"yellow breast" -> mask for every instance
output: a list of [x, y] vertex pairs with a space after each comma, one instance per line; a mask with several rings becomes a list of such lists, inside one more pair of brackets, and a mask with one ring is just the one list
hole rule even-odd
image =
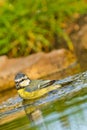
[[23, 89], [19, 89], [18, 92], [20, 96], [24, 99], [35, 99], [40, 97], [44, 95], [53, 90], [55, 90], [60, 87], [62, 86], [60, 85], [53, 85], [55, 86], [51, 86], [44, 88], [40, 89], [30, 92], [25, 91], [24, 87]]

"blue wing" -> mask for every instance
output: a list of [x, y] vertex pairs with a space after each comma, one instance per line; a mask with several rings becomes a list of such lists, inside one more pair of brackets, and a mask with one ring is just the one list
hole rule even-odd
[[55, 80], [32, 80], [28, 87], [25, 88], [25, 91], [31, 92], [36, 90], [44, 88], [49, 86], [55, 83]]

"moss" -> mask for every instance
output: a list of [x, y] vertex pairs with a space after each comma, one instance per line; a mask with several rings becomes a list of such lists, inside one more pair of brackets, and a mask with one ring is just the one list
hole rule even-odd
[[[67, 45], [71, 50], [73, 49], [72, 44], [66, 32], [64, 32], [63, 27], [66, 26], [66, 22], [73, 21], [74, 19], [73, 15], [76, 13], [79, 14], [86, 13], [87, 6], [86, 5], [85, 1], [81, 0], [56, 0], [58, 1], [50, 0], [44, 0], [46, 1], [38, 0], [33, 0], [29, 1], [21, 0], [23, 1], [18, 0], [12, 1], [14, 0], [7, 0], [2, 4], [0, 6], [0, 55], [6, 54], [11, 57], [25, 56], [29, 54], [39, 52], [39, 51], [43, 51], [47, 52], [55, 48], [54, 44], [55, 40], [55, 33], [57, 37], [57, 39], [61, 37], [62, 38], [66, 41]], [[57, 41], [56, 44], [58, 44]]]

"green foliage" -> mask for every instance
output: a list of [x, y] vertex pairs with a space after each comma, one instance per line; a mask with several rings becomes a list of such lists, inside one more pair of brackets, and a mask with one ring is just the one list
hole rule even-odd
[[68, 43], [68, 40], [71, 45], [71, 43], [68, 37], [63, 30], [61, 24], [66, 21], [73, 20], [73, 19], [72, 15], [75, 13], [86, 13], [87, 8], [86, 3], [82, 0], [43, 0], [45, 1], [39, 0], [6, 0], [3, 5], [0, 5], [1, 6], [0, 9], [0, 55], [5, 54], [7, 54], [15, 57], [18, 56], [22, 55], [24, 56], [29, 54], [32, 53], [40, 51], [50, 51], [53, 47], [54, 38], [54, 34], [56, 34], [63, 37]]

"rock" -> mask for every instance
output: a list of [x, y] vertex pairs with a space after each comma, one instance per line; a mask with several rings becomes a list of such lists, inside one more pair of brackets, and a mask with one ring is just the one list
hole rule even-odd
[[[26, 57], [20, 58], [16, 58], [10, 59], [7, 57], [6, 56], [0, 57], [0, 88], [0, 92], [4, 90], [6, 90], [14, 87], [15, 86], [14, 81], [14, 77], [16, 73], [21, 71], [25, 73], [32, 79], [36, 79], [43, 78], [47, 79], [49, 76], [49, 79], [58, 79], [62, 77], [67, 77], [65, 76], [71, 75], [71, 71], [73, 75], [74, 74], [78, 72], [78, 69], [76, 68], [80, 68], [77, 66], [79, 65], [73, 66], [74, 63], [76, 63], [76, 59], [75, 55], [73, 55], [70, 51], [63, 49], [59, 50], [55, 50], [49, 53], [39, 53], [31, 55]], [[69, 70], [67, 74], [65, 71], [66, 69], [67, 71], [67, 67]], [[56, 77], [55, 75], [56, 73]]]
[[5, 68], [5, 65], [7, 58], [6, 56], [1, 56], [0, 59], [0, 71], [4, 66]]
[[[29, 69], [29, 67], [25, 69], [24, 73], [25, 71], [31, 79], [38, 79], [47, 77], [47, 76], [51, 78], [49, 79], [55, 79], [53, 78], [58, 79], [64, 76], [62, 74], [62, 76], [59, 74], [58, 73], [59, 71], [61, 74], [62, 69], [64, 73], [64, 69], [67, 69], [70, 65], [76, 61], [76, 59], [75, 54], [74, 56], [71, 52], [64, 49], [60, 49], [62, 50], [58, 50], [58, 51], [56, 50], [49, 53], [44, 53], [44, 55], [40, 58], [38, 62], [34, 64], [33, 63]], [[56, 72], [57, 74], [57, 77], [53, 76]]]

